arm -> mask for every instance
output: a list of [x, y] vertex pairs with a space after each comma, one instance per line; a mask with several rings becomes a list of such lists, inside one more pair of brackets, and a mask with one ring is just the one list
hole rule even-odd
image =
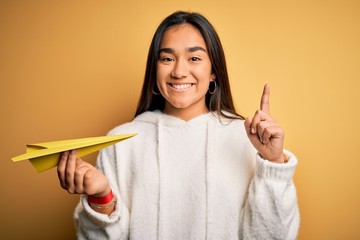
[[289, 157], [289, 163], [283, 164], [273, 163], [263, 159], [257, 154], [256, 161], [256, 167], [255, 174], [250, 185], [247, 198], [241, 212], [241, 226], [240, 235], [242, 239], [296, 239], [300, 220], [295, 187], [292, 178], [297, 162], [296, 157], [289, 152], [285, 152]]
[[[71, 194], [86, 194], [90, 196], [99, 197], [103, 197], [109, 194], [111, 190], [107, 177], [100, 171], [90, 164], [77, 158], [75, 150], [62, 153], [59, 161], [58, 170], [58, 174], [61, 186], [65, 189]], [[95, 205], [91, 205], [92, 209], [100, 213], [110, 215], [114, 210], [115, 197], [107, 204], [101, 204], [105, 206]]]
[[[128, 209], [123, 203], [119, 195], [119, 191], [117, 183], [118, 178], [115, 167], [116, 157], [113, 147], [108, 147], [100, 152], [97, 163], [97, 168], [77, 158], [75, 152], [66, 153], [61, 156], [59, 163], [58, 170], [61, 186], [66, 189], [70, 193], [75, 193], [82, 194], [78, 205], [75, 210], [74, 217], [78, 238], [83, 239], [127, 239], [129, 228], [129, 213]], [[97, 208], [89, 204], [88, 197], [90, 195], [100, 197], [106, 195], [111, 189], [116, 198], [116, 202], [107, 208]]]
[[297, 203], [296, 191], [292, 179], [297, 162], [295, 156], [290, 153], [283, 150], [284, 140], [284, 131], [276, 121], [275, 119], [270, 116], [269, 105], [269, 96], [270, 90], [268, 85], [265, 85], [261, 99], [260, 108], [253, 117], [248, 117], [245, 122], [245, 128], [250, 141], [257, 151], [255, 174], [249, 187], [248, 196], [242, 211], [242, 221], [243, 221], [241, 233], [244, 239], [296, 239], [299, 223], [299, 213]]

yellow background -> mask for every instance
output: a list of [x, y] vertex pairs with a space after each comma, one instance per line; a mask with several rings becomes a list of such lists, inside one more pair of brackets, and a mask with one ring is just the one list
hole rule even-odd
[[[0, 166], [0, 229], [0, 239], [75, 239], [72, 213], [78, 199], [60, 188], [55, 168], [38, 175], [28, 162], [13, 163], [10, 158], [25, 152], [25, 144], [46, 141], [104, 135], [109, 129], [133, 117], [143, 78], [147, 52], [153, 32], [163, 18], [177, 9], [199, 11], [208, 17], [218, 31], [226, 52], [233, 93], [239, 113], [251, 115], [258, 108], [262, 87], [266, 81], [271, 85], [271, 112], [286, 130], [286, 147], [298, 156], [299, 164], [294, 178], [298, 192], [301, 215], [301, 225], [298, 239], [360, 239], [360, 189], [359, 126], [360, 110], [358, 96], [360, 88], [360, 1], [341, 0], [337, 1], [212, 1], [208, 0], [154, 1], [4, 1], [0, 1], [0, 109], [1, 113]], [[95, 159], [95, 154], [87, 158], [92, 163]]]

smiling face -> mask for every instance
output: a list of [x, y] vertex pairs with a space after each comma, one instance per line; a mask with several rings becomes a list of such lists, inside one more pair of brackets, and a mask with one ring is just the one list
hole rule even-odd
[[208, 112], [205, 100], [205, 96], [209, 88], [209, 82], [215, 80], [215, 76], [212, 72], [211, 62], [208, 54], [205, 42], [201, 34], [196, 28], [189, 24], [182, 24], [173, 26], [166, 30], [161, 41], [159, 57], [157, 65], [157, 85], [161, 94], [165, 99], [165, 106], [163, 111], [168, 114], [178, 117], [184, 120], [189, 120], [204, 113]]

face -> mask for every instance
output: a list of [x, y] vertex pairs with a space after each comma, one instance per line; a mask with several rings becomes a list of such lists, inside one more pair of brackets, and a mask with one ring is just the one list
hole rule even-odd
[[187, 120], [202, 114], [208, 112], [205, 101], [205, 96], [209, 88], [209, 82], [215, 80], [215, 76], [212, 72], [211, 62], [207, 50], [205, 42], [200, 32], [194, 26], [187, 24], [173, 26], [166, 30], [161, 41], [159, 58], [157, 65], [157, 85], [161, 94], [165, 99], [165, 105], [164, 112], [171, 115]]

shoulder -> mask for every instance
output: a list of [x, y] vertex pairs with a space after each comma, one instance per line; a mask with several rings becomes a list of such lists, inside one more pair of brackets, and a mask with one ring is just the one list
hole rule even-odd
[[[244, 128], [244, 123], [246, 121], [233, 114], [227, 112], [223, 112], [223, 113], [225, 116], [219, 114], [215, 112], [212, 112], [212, 120], [215, 124], [216, 126], [230, 129], [233, 128]], [[224, 117], [227, 116], [229, 117]]]
[[149, 111], [141, 114], [135, 117], [132, 121], [120, 124], [109, 131], [107, 135], [113, 135], [124, 134], [135, 133], [152, 130], [157, 127], [156, 126], [159, 118], [161, 114], [157, 111], [153, 112]]
[[[232, 144], [240, 143], [242, 144], [247, 143], [244, 145], [251, 145], [249, 139], [248, 139], [245, 127], [245, 120], [244, 120], [240, 118], [227, 118], [223, 116], [219, 116], [217, 113], [213, 113], [212, 120], [211, 118], [210, 132], [212, 132], [220, 139], [222, 139], [229, 143], [234, 143]], [[232, 116], [227, 114], [226, 114], [228, 116]]]

